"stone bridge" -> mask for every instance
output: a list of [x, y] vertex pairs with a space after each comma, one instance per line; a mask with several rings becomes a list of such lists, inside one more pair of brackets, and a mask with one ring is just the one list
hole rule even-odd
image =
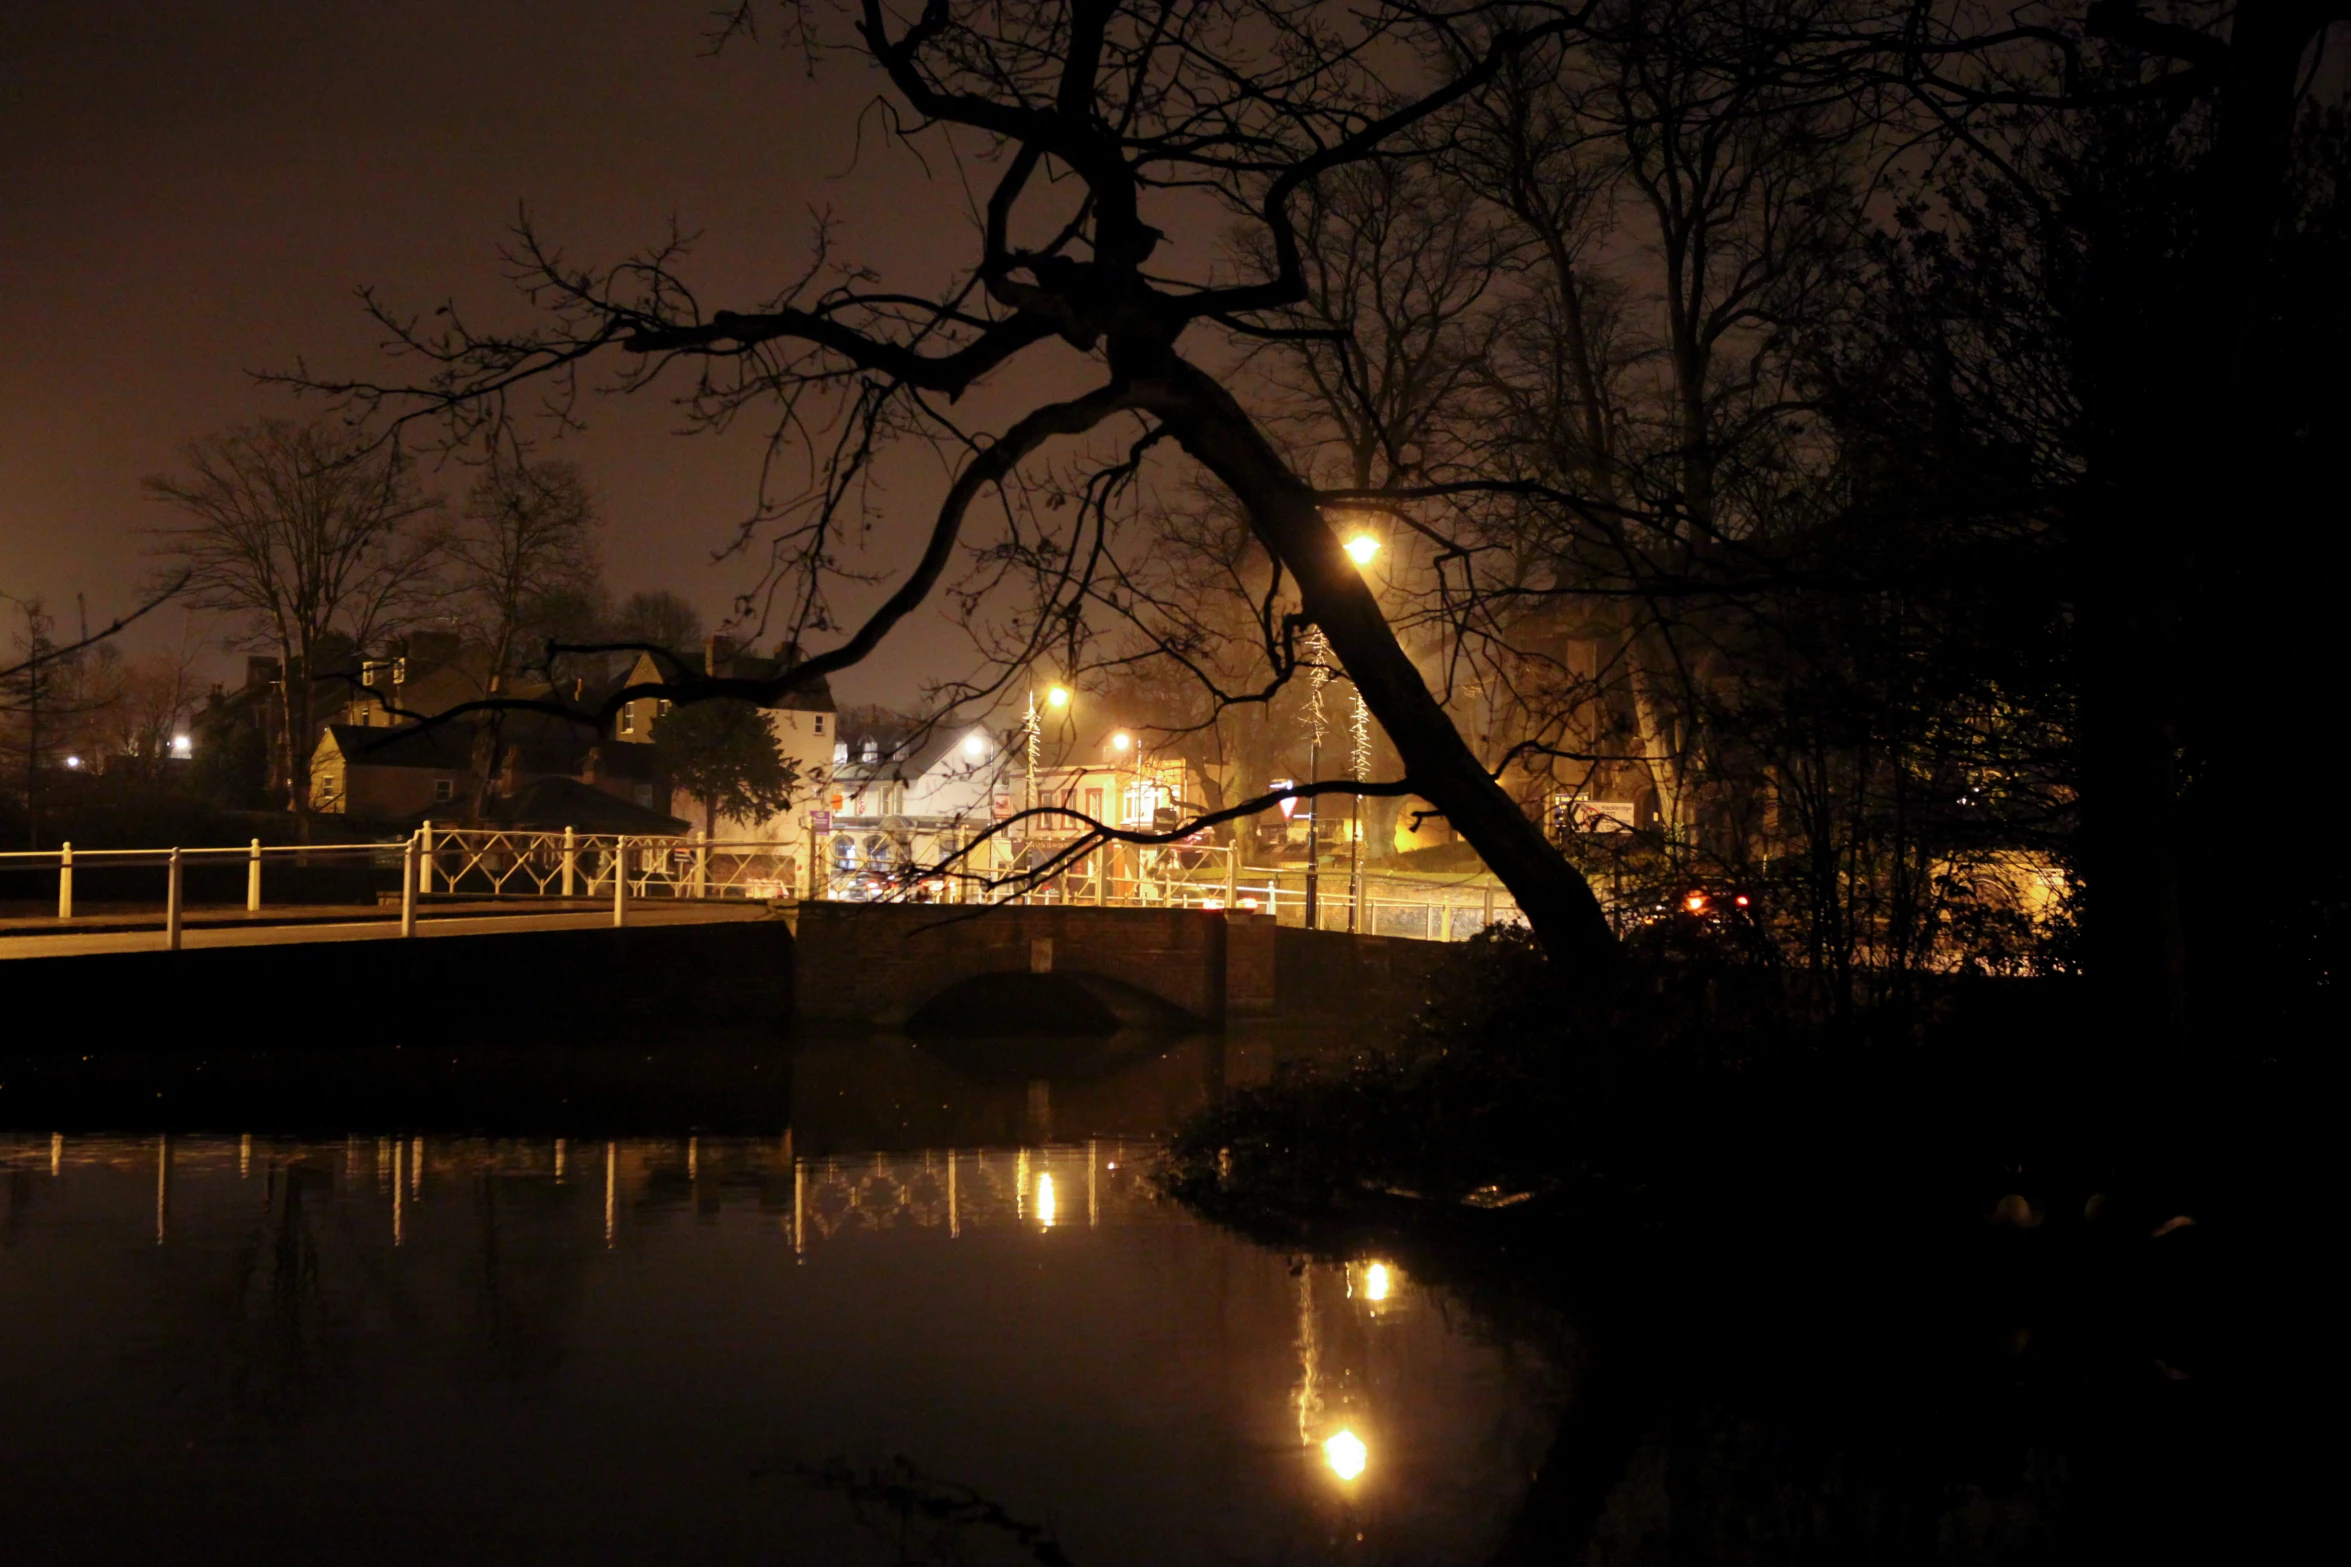
[[1101, 1033], [1123, 1025], [1213, 1029], [1235, 1018], [1296, 1016], [1343, 1022], [1395, 1016], [1415, 1003], [1448, 944], [1282, 928], [1262, 916], [1182, 909], [1098, 908], [1079, 905], [935, 905], [810, 902], [799, 906], [794, 959], [794, 1012], [803, 1025], [984, 1033], [996, 1028]]

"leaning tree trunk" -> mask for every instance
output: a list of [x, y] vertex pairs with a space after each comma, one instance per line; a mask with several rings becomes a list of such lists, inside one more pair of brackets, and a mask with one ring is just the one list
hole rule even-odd
[[1413, 789], [1445, 815], [1511, 892], [1548, 954], [1580, 976], [1604, 978], [1614, 972], [1619, 950], [1600, 904], [1587, 884], [1477, 759], [1397, 641], [1374, 596], [1324, 520], [1311, 488], [1297, 476], [1236, 401], [1212, 378], [1171, 354], [1149, 385], [1137, 385], [1137, 401], [1159, 416], [1186, 451], [1218, 477], [1244, 506], [1261, 541], [1299, 584], [1304, 612], [1323, 632], [1401, 758]]

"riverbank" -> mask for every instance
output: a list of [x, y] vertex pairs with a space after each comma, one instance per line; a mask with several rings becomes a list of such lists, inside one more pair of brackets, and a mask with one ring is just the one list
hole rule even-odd
[[2283, 1411], [2310, 1341], [2304, 1332], [2321, 1100], [2287, 1063], [2253, 1050], [2191, 1071], [2131, 1057], [2063, 987], [1993, 987], [1906, 1029], [1838, 1040], [1753, 1018], [1691, 1034], [1579, 1041], [1517, 955], [1485, 951], [1420, 1020], [1403, 1046], [1229, 1093], [1183, 1128], [1162, 1167], [1163, 1186], [1199, 1213], [1307, 1258], [1380, 1258], [1468, 1294], [1493, 1321], [1548, 1327], [1574, 1396], [1501, 1561], [1648, 1561], [1642, 1541], [1671, 1537], [1679, 1561], [1872, 1559], [1992, 1561], [2174, 1559], [2184, 1545], [2263, 1560], [2299, 1464]]

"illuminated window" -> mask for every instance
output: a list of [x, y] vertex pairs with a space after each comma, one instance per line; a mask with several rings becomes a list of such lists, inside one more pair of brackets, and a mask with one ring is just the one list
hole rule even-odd
[[667, 717], [672, 709], [672, 702], [668, 699], [659, 699], [657, 702], [656, 717]]
[[619, 723], [619, 733], [623, 735], [633, 734], [635, 725], [635, 703], [625, 704], [621, 711]]

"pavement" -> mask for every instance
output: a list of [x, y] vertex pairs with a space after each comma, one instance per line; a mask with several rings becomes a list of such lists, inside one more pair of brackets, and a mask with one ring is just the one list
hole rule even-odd
[[[182, 950], [401, 939], [398, 909], [353, 905], [292, 907], [251, 912], [241, 909], [189, 909], [182, 920]], [[97, 913], [69, 919], [0, 918], [0, 960], [160, 950], [166, 945], [161, 913]], [[611, 927], [611, 904], [576, 900], [556, 908], [461, 903], [420, 905], [417, 926], [418, 939]], [[764, 902], [643, 900], [628, 905], [628, 923], [637, 928], [768, 919], [770, 909]]]

